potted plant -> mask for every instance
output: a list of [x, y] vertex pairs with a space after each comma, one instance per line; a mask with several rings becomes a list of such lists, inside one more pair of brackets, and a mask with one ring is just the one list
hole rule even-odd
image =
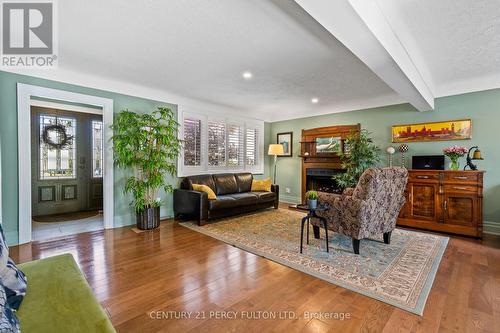
[[444, 155], [449, 157], [451, 161], [450, 165], [450, 169], [453, 170], [458, 170], [459, 168], [459, 158], [465, 155], [468, 151], [466, 147], [460, 146], [454, 145], [456, 146], [448, 147], [443, 149]]
[[310, 209], [316, 209], [317, 207], [317, 202], [318, 196], [317, 191], [311, 190], [307, 192], [306, 193], [305, 195]]
[[349, 146], [349, 151], [346, 152], [339, 147], [338, 154], [342, 163], [342, 168], [345, 172], [337, 174], [333, 177], [339, 187], [343, 189], [356, 186], [360, 177], [365, 170], [373, 166], [380, 161], [379, 153], [379, 149], [373, 142], [370, 136], [371, 133], [365, 129], [363, 129], [359, 132], [354, 132], [350, 133], [346, 140], [345, 145]]
[[175, 176], [176, 172], [176, 160], [181, 150], [181, 142], [178, 138], [178, 124], [171, 109], [164, 107], [159, 107], [150, 114], [139, 114], [125, 109], [118, 114], [114, 123], [111, 127], [114, 131], [112, 139], [113, 141], [114, 161], [119, 168], [133, 169], [133, 175], [126, 180], [125, 193], [131, 193], [133, 197], [131, 204], [135, 209], [137, 220], [137, 228], [142, 229], [153, 229], [159, 226], [160, 213], [159, 208], [162, 203], [159, 197], [159, 192], [161, 188], [167, 192], [173, 192], [173, 187], [166, 180], [167, 175]]

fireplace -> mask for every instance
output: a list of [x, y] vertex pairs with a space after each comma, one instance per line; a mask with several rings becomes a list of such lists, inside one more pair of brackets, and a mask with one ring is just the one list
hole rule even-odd
[[341, 193], [341, 191], [334, 180], [331, 178], [336, 174], [344, 172], [345, 171], [341, 169], [327, 168], [308, 168], [306, 171], [306, 191], [313, 190], [322, 192], [337, 193]]
[[360, 129], [360, 124], [354, 125], [338, 125], [309, 129], [303, 129], [300, 142], [301, 148], [299, 156], [302, 158], [301, 187], [301, 201], [305, 204], [305, 195], [306, 191], [311, 190], [334, 193], [338, 193], [341, 191], [331, 177], [339, 173], [344, 172], [342, 160], [335, 151], [325, 151], [321, 149], [318, 152], [318, 142], [328, 140], [326, 141], [336, 142], [341, 146], [337, 147], [345, 151], [345, 141], [351, 134], [359, 133]]

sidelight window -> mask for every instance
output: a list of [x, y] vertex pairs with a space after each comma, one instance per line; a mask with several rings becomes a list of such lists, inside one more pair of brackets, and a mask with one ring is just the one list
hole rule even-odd
[[101, 178], [103, 175], [103, 122], [101, 121], [94, 120], [91, 122], [92, 130], [92, 176], [95, 178]]

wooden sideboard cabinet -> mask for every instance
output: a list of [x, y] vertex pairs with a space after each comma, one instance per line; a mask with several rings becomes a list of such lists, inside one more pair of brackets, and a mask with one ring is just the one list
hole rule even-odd
[[477, 237], [482, 238], [483, 202], [483, 171], [419, 170], [409, 170], [408, 184], [405, 192], [406, 202], [400, 213], [397, 225], [411, 227]]

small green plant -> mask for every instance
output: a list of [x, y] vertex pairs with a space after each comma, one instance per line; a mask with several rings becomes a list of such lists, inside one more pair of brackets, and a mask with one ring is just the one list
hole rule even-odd
[[132, 193], [134, 201], [130, 204], [134, 207], [136, 212], [140, 212], [146, 209], [160, 206], [159, 190], [163, 189], [167, 192], [173, 192], [173, 187], [167, 182], [166, 175], [174, 176], [176, 172], [176, 160], [181, 150], [181, 142], [178, 138], [178, 124], [171, 109], [164, 107], [159, 107], [150, 114], [139, 114], [125, 109], [118, 114], [112, 127], [114, 133], [112, 138], [113, 142], [114, 160], [117, 166], [121, 168], [132, 168], [134, 175], [128, 178], [125, 185], [125, 193]]
[[333, 178], [339, 187], [343, 189], [356, 186], [360, 177], [365, 170], [373, 166], [380, 161], [379, 152], [379, 148], [375, 145], [370, 137], [371, 133], [365, 129], [362, 129], [359, 133], [355, 132], [350, 133], [345, 143], [349, 148], [347, 153], [340, 149], [339, 149], [338, 154], [342, 162], [342, 167], [346, 172], [337, 174]]
[[305, 197], [306, 195], [306, 199], [312, 200], [316, 200], [318, 199], [318, 195], [317, 191], [311, 190], [307, 192], [306, 191]]

